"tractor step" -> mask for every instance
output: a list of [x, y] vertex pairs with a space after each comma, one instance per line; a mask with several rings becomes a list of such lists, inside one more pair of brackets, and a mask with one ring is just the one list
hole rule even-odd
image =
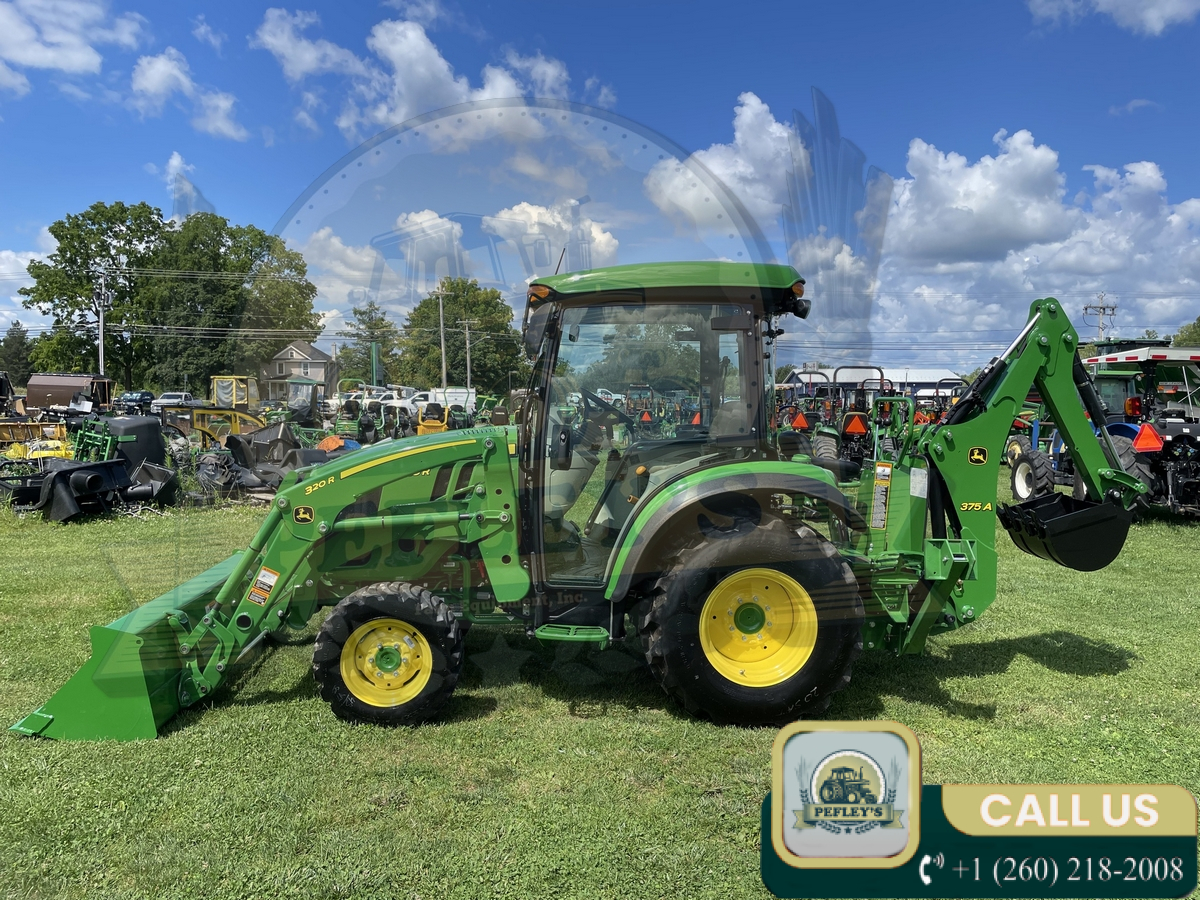
[[536, 629], [535, 635], [538, 639], [545, 640], [591, 643], [598, 643], [602, 649], [609, 643], [610, 637], [608, 630], [600, 626], [582, 626], [551, 624], [545, 624]]

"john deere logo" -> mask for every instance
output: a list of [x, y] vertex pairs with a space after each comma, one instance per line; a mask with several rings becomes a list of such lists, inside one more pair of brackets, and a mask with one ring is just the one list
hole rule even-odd
[[293, 515], [294, 522], [298, 524], [307, 524], [313, 522], [315, 517], [313, 508], [309, 506], [299, 506], [294, 508]]
[[988, 452], [986, 448], [982, 447], [970, 447], [968, 454], [968, 460], [970, 464], [977, 465], [983, 465], [987, 463], [988, 457]]
[[839, 750], [820, 760], [810, 773], [800, 771], [802, 809], [795, 810], [795, 828], [820, 828], [835, 834], [862, 834], [875, 828], [900, 828], [902, 812], [894, 807], [900, 775], [898, 761], [892, 760], [890, 776], [885, 776], [881, 767], [871, 756], [856, 750]]

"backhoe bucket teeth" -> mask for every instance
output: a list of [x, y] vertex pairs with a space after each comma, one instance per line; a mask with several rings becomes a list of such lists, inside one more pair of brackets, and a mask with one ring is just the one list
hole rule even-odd
[[177, 638], [167, 621], [168, 612], [180, 611], [194, 621], [204, 616], [204, 606], [213, 600], [240, 558], [240, 553], [107, 625], [91, 627], [92, 658], [42, 706], [9, 729], [18, 733], [65, 740], [128, 740], [156, 738], [159, 728], [178, 711], [181, 705], [180, 682], [183, 665]]
[[998, 506], [998, 518], [1016, 545], [1028, 553], [1078, 571], [1094, 571], [1105, 567], [1117, 557], [1126, 539], [1134, 511], [1124, 509], [1113, 503], [1079, 500], [1062, 493], [1051, 493], [1019, 504]]

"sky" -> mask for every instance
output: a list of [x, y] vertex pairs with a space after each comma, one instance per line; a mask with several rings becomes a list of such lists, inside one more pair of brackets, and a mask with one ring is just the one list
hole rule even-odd
[[[1197, 22], [1200, 0], [1011, 0], [986, 4], [761, 2], [741, 5], [611, 0], [603, 4], [483, 3], [425, 0], [290, 6], [214, 3], [197, 6], [94, 0], [0, 0], [0, 328], [15, 318], [37, 327], [46, 323], [16, 297], [25, 263], [54, 251], [46, 226], [97, 201], [152, 202], [172, 214], [174, 177], [182, 174], [215, 210], [233, 222], [280, 230], [309, 260], [332, 331], [371, 287], [387, 292], [396, 317], [410, 305], [395, 258], [377, 272], [385, 232], [394, 258], [443, 233], [503, 234], [520, 220], [542, 229], [556, 253], [576, 225], [589, 235], [593, 265], [656, 258], [737, 258], [703, 210], [738, 206], [756, 222], [774, 257], [833, 273], [842, 265], [870, 296], [853, 321], [829, 316], [840, 304], [834, 282], [811, 271], [814, 333], [798, 328], [785, 340], [794, 361], [846, 346], [842, 357], [970, 368], [994, 354], [1019, 330], [1034, 297], [1059, 295], [1082, 334], [1096, 333], [1079, 311], [1101, 291], [1118, 307], [1115, 329], [1130, 337], [1149, 327], [1165, 333], [1200, 316], [1200, 193]], [[812, 156], [797, 148], [795, 110], [812, 120], [814, 86], [835, 105], [841, 134], [893, 180], [879, 260], [815, 231], [799, 246], [783, 227], [788, 173], [802, 173]], [[408, 120], [465, 102], [489, 109], [513, 96], [567, 103], [558, 132], [476, 132], [465, 146], [403, 146], [354, 194], [298, 227], [283, 214], [334, 177], [347, 156]], [[604, 110], [614, 128], [639, 126], [649, 155], [637, 160], [617, 138], [583, 137], [585, 106]], [[672, 155], [719, 180], [690, 212]], [[528, 271], [511, 262], [502, 280], [516, 282]]]

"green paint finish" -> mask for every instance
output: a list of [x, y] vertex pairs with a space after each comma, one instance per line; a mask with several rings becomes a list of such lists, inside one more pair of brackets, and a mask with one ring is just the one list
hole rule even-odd
[[751, 602], [740, 605], [734, 615], [734, 623], [738, 630], [745, 634], [754, 634], [760, 631], [766, 623], [766, 615], [762, 608], [756, 603]]
[[618, 579], [623, 568], [627, 564], [634, 539], [644, 530], [646, 522], [656, 513], [675, 498], [707, 483], [715, 483], [734, 476], [760, 476], [767, 478], [773, 475], [793, 476], [799, 475], [823, 482], [832, 487], [838, 486], [827, 470], [805, 463], [770, 461], [748, 461], [727, 464], [709, 469], [701, 469], [674, 482], [653, 496], [640, 510], [635, 512], [635, 518], [618, 553], [611, 558], [606, 579], [606, 597], [611, 599], [616, 591]]
[[401, 664], [402, 658], [399, 650], [391, 647], [384, 647], [377, 650], [372, 660], [368, 660], [369, 664], [373, 664], [380, 670], [384, 672], [393, 672], [397, 670]]
[[605, 647], [611, 639], [608, 630], [599, 626], [579, 626], [552, 624], [546, 624], [538, 628], [535, 632], [535, 636], [542, 640], [588, 643], [596, 643]]
[[127, 740], [155, 738], [159, 728], [181, 708], [182, 655], [174, 631], [169, 627], [167, 614], [180, 612], [197, 622], [241, 558], [236, 555], [108, 625], [90, 628], [92, 658], [41, 707], [11, 728], [16, 732], [70, 740]]
[[568, 296], [608, 291], [622, 291], [660, 288], [723, 287], [731, 288], [756, 287], [767, 289], [789, 289], [801, 276], [792, 266], [781, 265], [721, 262], [663, 262], [612, 267], [541, 278], [532, 283], [550, 286], [557, 294]]

